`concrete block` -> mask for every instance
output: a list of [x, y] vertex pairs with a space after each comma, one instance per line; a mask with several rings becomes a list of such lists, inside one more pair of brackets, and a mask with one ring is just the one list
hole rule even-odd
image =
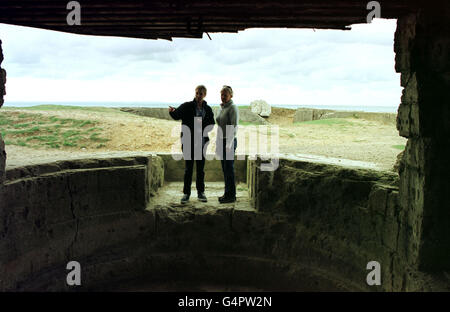
[[410, 127], [410, 115], [411, 105], [401, 103], [398, 109], [397, 120], [397, 128], [399, 131], [399, 135], [407, 138], [411, 136]]
[[417, 18], [414, 14], [410, 14], [401, 17], [397, 21], [397, 28], [395, 34], [394, 42], [395, 60], [395, 71], [400, 72], [409, 71], [411, 67], [411, 61], [410, 63], [411, 55], [411, 48], [414, 39], [416, 35], [416, 22]]
[[387, 204], [387, 197], [388, 199], [389, 190], [383, 187], [382, 187], [375, 185], [372, 189], [369, 195], [368, 204], [369, 209], [374, 213], [383, 216], [384, 218], [386, 214]]
[[388, 249], [396, 252], [397, 248], [398, 226], [398, 223], [396, 219], [392, 218], [387, 218], [385, 222], [384, 223], [384, 230], [382, 236], [382, 244], [388, 248]]
[[402, 94], [401, 102], [407, 104], [418, 103], [419, 99], [418, 94], [418, 89], [416, 73], [414, 71], [412, 74], [408, 75], [408, 79], [405, 83], [404, 88]]
[[[0, 133], [0, 185], [3, 185], [5, 178], [5, 174], [6, 158], [5, 145], [2, 137]], [[1, 108], [1, 104], [0, 106]]]
[[151, 196], [154, 196], [159, 188], [163, 186], [164, 182], [164, 162], [162, 158], [158, 156], [149, 157], [147, 167], [148, 173], [148, 177], [149, 191]]
[[416, 137], [420, 136], [421, 135], [423, 131], [421, 131], [421, 119], [419, 107], [418, 105], [411, 105], [410, 116], [410, 135]]
[[313, 120], [313, 111], [312, 109], [308, 109], [300, 108], [296, 110], [293, 121], [294, 123], [297, 122], [309, 121]]
[[386, 213], [386, 218], [396, 218], [398, 215], [401, 208], [399, 205], [399, 192], [397, 191], [390, 191], [387, 198]]
[[96, 253], [96, 252], [108, 250], [112, 247], [122, 245], [126, 250], [127, 242], [148, 241], [150, 237], [154, 234], [155, 228], [155, 221], [152, 213], [148, 211], [134, 211], [130, 212], [119, 212], [86, 217], [79, 219], [73, 244], [72, 256], [76, 258], [82, 258]]

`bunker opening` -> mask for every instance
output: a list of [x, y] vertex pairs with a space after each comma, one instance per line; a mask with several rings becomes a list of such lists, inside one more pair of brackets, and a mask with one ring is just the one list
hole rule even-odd
[[[83, 268], [83, 289], [94, 290], [199, 288], [203, 289], [316, 290], [366, 290], [371, 291], [448, 290], [449, 239], [448, 186], [446, 159], [448, 148], [448, 97], [448, 42], [445, 31], [448, 27], [448, 19], [435, 17], [447, 14], [449, 5], [441, 3], [439, 9], [429, 7], [419, 13], [415, 7], [387, 7], [387, 15], [398, 18], [394, 47], [396, 54], [395, 70], [400, 73], [403, 92], [395, 124], [401, 136], [409, 140], [395, 170], [374, 170], [361, 162], [339, 163], [339, 159], [315, 157], [289, 152], [278, 154], [277, 170], [262, 170], [265, 155], [244, 155], [236, 161], [238, 201], [232, 204], [192, 203], [181, 207], [174, 198], [182, 173], [181, 165], [170, 154], [144, 149], [140, 151], [119, 150], [68, 157], [68, 153], [41, 157], [38, 162], [23, 159], [9, 164], [2, 147], [0, 192], [1, 246], [0, 290], [75, 290], [67, 283], [65, 266], [68, 261], [78, 261]], [[111, 139], [98, 131], [96, 121], [80, 118], [64, 118], [41, 107], [36, 121], [30, 118], [35, 112], [10, 112], [2, 107], [2, 133], [9, 147], [28, 148], [27, 144], [51, 143], [49, 148], [79, 148], [85, 134], [102, 150]], [[323, 124], [328, 126], [357, 124], [362, 115], [320, 117], [331, 112], [308, 108], [295, 111], [290, 118], [300, 118], [301, 126]], [[374, 286], [366, 282], [367, 264], [374, 261], [382, 264], [382, 284]], [[203, 20], [195, 32], [191, 28], [154, 34], [155, 38], [171, 38], [169, 34], [199, 37], [203, 32]], [[212, 161], [207, 179], [213, 195], [220, 186], [215, 168], [220, 166], [219, 161]], [[131, 119], [140, 119], [138, 111], [99, 109], [104, 120], [115, 114], [125, 114]], [[323, 20], [296, 25], [302, 27], [320, 25], [324, 28], [339, 28], [340, 20], [326, 24]], [[283, 133], [290, 138], [298, 134], [291, 128]], [[81, 32], [92, 33], [95, 25], [89, 25]], [[139, 32], [132, 29], [128, 36], [139, 36]], [[42, 28], [59, 28], [47, 22]], [[261, 117], [261, 123], [270, 122], [270, 118]], [[96, 34], [107, 34], [107, 27]], [[45, 135], [35, 135], [44, 128]], [[3, 85], [7, 82], [2, 70]]]

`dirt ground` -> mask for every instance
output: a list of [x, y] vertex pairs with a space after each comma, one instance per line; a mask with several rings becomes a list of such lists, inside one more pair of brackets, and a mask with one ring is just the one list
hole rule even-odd
[[[240, 126], [239, 131], [237, 153], [248, 153], [262, 147], [274, 148], [277, 146], [265, 135], [259, 135], [266, 132], [273, 134], [269, 138], [278, 138], [279, 152], [290, 154], [307, 154], [374, 163], [380, 170], [391, 170], [402, 148], [406, 143], [406, 139], [399, 136], [394, 124], [385, 124], [378, 122], [352, 118], [336, 120], [324, 123], [307, 122], [294, 124], [293, 119], [295, 110], [289, 109], [273, 108], [271, 116], [267, 119], [271, 124], [271, 129], [258, 126]], [[152, 118], [134, 115], [116, 110], [96, 111], [70, 109], [60, 110], [25, 110], [13, 109], [16, 111], [68, 118], [97, 121], [103, 130], [102, 136], [110, 140], [100, 148], [82, 147], [41, 148], [37, 149], [14, 145], [6, 145], [7, 165], [16, 165], [32, 158], [59, 158], [88, 155], [99, 152], [124, 151], [137, 151], [170, 152], [180, 150], [179, 138], [180, 130], [180, 122]], [[213, 153], [215, 148], [215, 131], [214, 129], [208, 151]], [[265, 138], [272, 143], [268, 144], [264, 143]]]

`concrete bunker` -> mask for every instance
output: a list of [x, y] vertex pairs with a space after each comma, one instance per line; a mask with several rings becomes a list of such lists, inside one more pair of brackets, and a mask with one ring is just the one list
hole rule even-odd
[[[218, 206], [213, 203], [192, 203], [186, 206], [165, 197], [179, 191], [183, 163], [173, 160], [171, 155], [142, 154], [55, 162], [7, 170], [4, 195], [12, 210], [3, 211], [3, 238], [6, 264], [3, 268], [2, 289], [7, 290], [67, 290], [65, 266], [69, 259], [79, 261], [83, 269], [83, 288], [88, 290], [109, 289], [126, 289], [130, 287], [158, 287], [158, 283], [184, 282], [193, 285], [235, 285], [263, 290], [363, 290], [367, 288], [357, 281], [365, 278], [365, 265], [370, 257], [383, 257], [382, 263], [390, 261], [393, 249], [407, 251], [408, 238], [405, 234], [398, 242], [395, 237], [400, 230], [395, 216], [399, 212], [396, 174], [360, 169], [349, 169], [327, 164], [291, 159], [281, 159], [279, 171], [271, 172], [259, 171], [260, 160], [237, 160], [238, 200], [236, 204]], [[382, 278], [392, 287], [400, 287], [404, 274], [386, 270]], [[210, 192], [214, 193], [214, 181], [220, 181], [213, 166], [221, 166], [218, 160], [206, 173]], [[382, 234], [385, 224], [391, 227], [390, 231]], [[21, 196], [24, 189], [28, 192], [26, 197]], [[216, 195], [222, 191], [220, 183]], [[300, 200], [306, 204], [298, 207]]]
[[[246, 160], [245, 167], [249, 201], [255, 210], [223, 208], [197, 214], [187, 211], [180, 213], [174, 207], [146, 209], [151, 200], [150, 194], [162, 186], [169, 163], [163, 155], [147, 155], [60, 162], [5, 172], [4, 144], [0, 139], [0, 222], [1, 247], [0, 290], [65, 290], [65, 264], [75, 256], [86, 261], [85, 284], [87, 288], [97, 289], [132, 278], [147, 276], [154, 280], [183, 277], [191, 281], [214, 281], [226, 283], [265, 285], [270, 289], [297, 290], [375, 290], [398, 291], [448, 289], [448, 284], [440, 279], [450, 266], [450, 212], [448, 155], [449, 151], [449, 48], [449, 5], [441, 0], [434, 7], [420, 8], [389, 7], [391, 16], [399, 19], [395, 38], [396, 70], [401, 73], [401, 84], [404, 88], [396, 123], [400, 134], [409, 139], [399, 170], [399, 180], [393, 175], [306, 162], [293, 159], [281, 159], [279, 170], [271, 173], [258, 171], [258, 160]], [[381, 287], [373, 289], [364, 285], [367, 262], [377, 258], [384, 267]], [[305, 27], [321, 24], [318, 19], [298, 27]], [[1, 80], [2, 92], [6, 81], [6, 75], [2, 70]], [[200, 236], [199, 227], [210, 230]], [[261, 25], [270, 24], [262, 19]]]

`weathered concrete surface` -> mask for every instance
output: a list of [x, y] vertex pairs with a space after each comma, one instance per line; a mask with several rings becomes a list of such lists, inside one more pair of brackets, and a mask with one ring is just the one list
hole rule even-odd
[[6, 156], [5, 145], [2, 137], [0, 133], [0, 193], [5, 177], [6, 158]]
[[149, 175], [148, 179], [149, 183], [149, 191], [151, 196], [155, 196], [157, 193], [158, 189], [164, 185], [164, 162], [162, 158], [158, 156], [154, 157], [149, 158], [149, 162], [147, 167]]
[[[312, 164], [295, 160], [282, 160], [280, 168], [274, 173], [258, 172], [255, 161], [249, 161], [249, 191], [241, 184], [237, 185], [238, 199], [236, 203], [221, 205], [216, 202], [223, 191], [223, 181], [207, 183], [208, 203], [200, 203], [193, 196], [189, 204], [179, 205], [182, 182], [168, 183], [154, 191], [154, 196], [150, 198], [144, 193], [150, 192], [151, 185], [161, 186], [163, 157], [154, 156], [150, 159], [142, 156], [84, 161], [68, 161], [32, 169], [8, 172], [7, 193], [7, 209], [1, 210], [0, 239], [0, 285], [2, 290], [43, 291], [74, 290], [66, 285], [66, 262], [77, 260], [82, 266], [82, 286], [75, 290], [118, 290], [125, 281], [134, 285], [150, 281], [154, 283], [181, 282], [203, 284], [237, 285], [266, 290], [376, 291], [385, 290], [444, 290], [450, 283], [429, 283], [419, 272], [409, 269], [408, 262], [416, 245], [407, 223], [409, 215], [399, 206], [395, 175], [366, 170], [355, 170], [324, 164]], [[366, 263], [377, 259], [382, 265], [382, 286], [369, 288], [366, 283]], [[143, 211], [140, 203], [148, 201], [147, 207]], [[153, 173], [147, 171], [153, 166], [157, 167]], [[248, 202], [248, 196], [259, 199]]]
[[[0, 108], [1, 108], [4, 102], [4, 96], [6, 93], [5, 89], [6, 90], [5, 86], [6, 82], [6, 72], [1, 66], [2, 63], [4, 58], [3, 53], [2, 46], [2, 42], [0, 39]], [[5, 171], [6, 155], [4, 142], [2, 137], [0, 133], [0, 194], [2, 191], [2, 186], [4, 179]]]
[[[6, 179], [11, 181], [22, 178], [35, 177], [40, 175], [58, 172], [63, 170], [78, 169], [104, 168], [122, 166], [131, 166], [140, 165], [149, 166], [151, 158], [159, 158], [156, 154], [145, 152], [113, 152], [109, 153], [103, 153], [93, 154], [89, 157], [83, 156], [78, 156], [73, 158], [61, 159], [35, 159], [31, 162], [24, 164], [7, 165]], [[154, 165], [158, 163], [156, 159]]]
[[[85, 289], [94, 289], [112, 287], [111, 283], [143, 277], [157, 281], [174, 280], [225, 282], [238, 284], [253, 283], [277, 290], [363, 290], [375, 291], [450, 290], [448, 278], [436, 283], [435, 276], [424, 274], [423, 269], [436, 272], [436, 276], [444, 276], [450, 262], [450, 168], [447, 164], [450, 145], [449, 72], [448, 10], [437, 6], [435, 14], [424, 10], [419, 14], [400, 17], [395, 39], [396, 70], [401, 73], [401, 83], [404, 89], [396, 123], [400, 134], [409, 139], [399, 167], [400, 180], [393, 174], [284, 159], [276, 172], [260, 172], [256, 162], [249, 161], [247, 176], [237, 178], [248, 183], [251, 209], [237, 209], [235, 205], [214, 207], [211, 202], [201, 207], [192, 206], [160, 205], [143, 211], [140, 203], [155, 200], [167, 174], [166, 180], [181, 180], [184, 165], [168, 159], [169, 154], [154, 162], [145, 157], [140, 160], [110, 162], [105, 160], [82, 163], [77, 169], [71, 161], [7, 171], [6, 192], [0, 192], [0, 268], [0, 290], [67, 290], [65, 263], [78, 259], [83, 266]], [[365, 283], [367, 262], [377, 260], [382, 265], [382, 286], [369, 288]], [[207, 179], [222, 181], [222, 176], [217, 175]], [[218, 161], [213, 171], [221, 173]]]
[[302, 108], [298, 108], [295, 113], [293, 121], [294, 123], [297, 122], [309, 121], [314, 120], [321, 119], [322, 116], [328, 113], [334, 112], [332, 110], [314, 109]]
[[417, 266], [428, 271], [440, 271], [450, 269], [450, 193], [450, 170], [448, 164], [450, 149], [450, 105], [450, 81], [449, 77], [450, 67], [450, 41], [448, 35], [450, 29], [449, 8], [444, 2], [440, 2], [423, 10], [419, 13], [400, 18], [395, 36], [396, 71], [401, 73], [401, 85], [404, 87], [397, 119], [397, 127], [401, 136], [408, 138], [404, 158], [404, 166], [400, 172], [400, 203], [407, 214], [410, 221], [411, 233], [417, 240], [420, 249], [415, 252]]
[[206, 203], [198, 201], [195, 191], [191, 196], [189, 202], [185, 204], [181, 204], [180, 201], [182, 196], [183, 182], [166, 182], [165, 186], [159, 190], [157, 194], [152, 199], [147, 207], [148, 211], [157, 207], [170, 207], [177, 209], [191, 208], [195, 211], [206, 210], [215, 210], [218, 208], [224, 208], [226, 207], [246, 211], [255, 211], [249, 200], [249, 195], [247, 185], [244, 183], [237, 184], [236, 189], [236, 196], [237, 200], [235, 203], [219, 204], [218, 198], [224, 194], [224, 181], [219, 182], [208, 182], [205, 186], [205, 194], [208, 200]]
[[324, 109], [320, 109], [298, 108], [295, 113], [293, 121], [294, 123], [299, 122], [309, 121], [322, 119], [337, 118], [360, 118], [368, 120], [381, 122], [387, 124], [396, 124], [396, 114], [392, 113], [361, 112], [359, 111], [339, 111]]
[[[58, 162], [66, 163], [70, 167], [71, 165], [81, 161], [90, 161], [88, 162], [97, 161], [88, 167], [91, 168], [97, 163], [100, 167], [102, 163], [107, 166], [109, 160], [115, 161], [115, 159], [131, 159], [133, 160], [126, 163], [122, 162], [122, 164], [146, 164], [146, 162], [151, 155], [156, 156], [156, 153], [151, 151], [119, 151], [97, 152], [85, 152], [87, 151], [73, 154], [69, 153], [58, 153], [54, 155], [48, 155], [36, 157], [14, 159], [8, 158], [6, 165], [6, 171], [13, 171], [19, 168], [19, 170], [26, 170], [33, 167], [44, 166]], [[56, 167], [55, 170], [59, 170]]]
[[[329, 265], [337, 267], [351, 280], [356, 281], [363, 272], [368, 262], [374, 260], [381, 263], [383, 284], [380, 289], [388, 291], [407, 291], [424, 289], [424, 285], [417, 270], [417, 254], [419, 250], [419, 239], [416, 235], [413, 227], [418, 221], [418, 215], [413, 213], [407, 208], [399, 204], [398, 176], [392, 173], [358, 169], [351, 169], [329, 165], [311, 163], [281, 159], [279, 168], [274, 172], [263, 172], [258, 169], [258, 161], [249, 161], [248, 179], [254, 183], [249, 185], [249, 191], [252, 202], [258, 211], [279, 215], [287, 215], [302, 233], [302, 240], [291, 239], [292, 244], [301, 244], [304, 250], [315, 250], [331, 261]], [[342, 265], [335, 264], [336, 260]]]
[[[187, 205], [180, 205], [173, 199], [166, 199], [177, 192], [178, 185], [170, 183], [161, 190], [163, 194], [147, 208], [155, 215], [155, 233], [148, 245], [148, 250], [132, 261], [142, 268], [152, 267], [143, 271], [144, 280], [162, 283], [173, 281], [195, 282], [194, 285], [217, 283], [224, 285], [237, 285], [249, 287], [257, 287], [261, 290], [334, 291], [377, 291], [389, 289], [401, 290], [403, 286], [402, 275], [389, 281], [389, 275], [393, 273], [387, 269], [385, 263], [388, 259], [377, 259], [382, 262], [384, 287], [368, 287], [365, 281], [367, 259], [373, 260], [373, 254], [366, 253], [358, 254], [356, 260], [352, 258], [350, 239], [332, 235], [322, 228], [327, 223], [319, 220], [321, 224], [314, 227], [291, 214], [258, 212], [251, 208], [237, 205], [221, 205], [193, 202]], [[442, 290], [448, 288], [450, 284], [430, 282], [430, 277], [424, 276], [417, 272], [408, 272], [412, 286], [403, 290]], [[379, 187], [370, 194], [372, 203], [390, 202], [395, 199], [384, 198], [386, 194], [385, 189]], [[396, 272], [403, 270], [401, 261], [393, 255], [392, 266]], [[383, 224], [379, 223], [377, 235], [382, 234]], [[107, 290], [118, 289], [113, 285], [104, 285]], [[387, 233], [382, 239], [386, 242], [392, 241]], [[371, 226], [367, 219], [360, 227]], [[131, 269], [124, 263], [124, 272]], [[376, 211], [381, 205], [369, 208]], [[241, 193], [240, 200], [245, 199]], [[341, 229], [344, 233], [345, 223]], [[372, 253], [379, 251], [380, 247]]]
[[[401, 84], [404, 88], [397, 120], [398, 133], [409, 139], [403, 159], [398, 187], [394, 176], [285, 160], [277, 172], [258, 172], [256, 164], [249, 164], [249, 193], [257, 211], [228, 208], [198, 210], [193, 208], [163, 207], [146, 210], [135, 210], [135, 204], [148, 201], [147, 192], [162, 185], [161, 168], [158, 162], [133, 164], [99, 166], [85, 163], [79, 169], [52, 164], [38, 168], [11, 172], [6, 183], [7, 192], [0, 191], [0, 277], [0, 289], [40, 290], [49, 289], [67, 289], [65, 263], [70, 260], [79, 260], [84, 268], [86, 287], [97, 287], [99, 280], [106, 283], [144, 275], [161, 279], [180, 278], [194, 280], [217, 280], [243, 283], [254, 280], [271, 288], [314, 290], [365, 289], [366, 263], [378, 259], [382, 266], [382, 286], [371, 290], [430, 290], [418, 268], [441, 272], [450, 265], [450, 175], [448, 159], [450, 145], [449, 72], [449, 5], [440, 0], [435, 6], [424, 9], [420, 13], [399, 17], [395, 40], [396, 70], [401, 73]], [[0, 107], [3, 102], [4, 71], [0, 69]], [[4, 172], [4, 147], [0, 145], [0, 180]], [[123, 191], [114, 194], [112, 188]]]
[[193, 198], [189, 204], [181, 205], [174, 197], [182, 183], [167, 183], [147, 209], [155, 214], [156, 225], [153, 240], [150, 244], [151, 249], [144, 258], [151, 262], [153, 270], [147, 273], [147, 278], [152, 281], [166, 281], [170, 280], [195, 281], [199, 283], [227, 283], [257, 287], [267, 290], [358, 290], [365, 289], [364, 285], [355, 284], [339, 274], [321, 266], [317, 259], [299, 256], [305, 254], [299, 249], [305, 247], [300, 245], [296, 255], [287, 256], [284, 249], [292, 243], [290, 239], [297, 230], [296, 226], [291, 224], [289, 218], [281, 216], [276, 217], [256, 212], [245, 200], [247, 196], [243, 187], [238, 185], [238, 203], [218, 205], [216, 196], [220, 195], [223, 190], [223, 183], [210, 183], [209, 199], [208, 203], [200, 203]]
[[152, 215], [144, 211], [150, 199], [150, 188], [154, 194], [162, 184], [163, 174], [163, 162], [158, 156], [143, 156], [103, 159], [72, 160], [12, 169], [7, 172], [0, 213], [0, 289], [5, 290], [19, 289], [35, 276], [59, 267], [64, 269], [67, 262], [88, 257], [105, 252], [112, 248], [122, 249], [131, 241], [136, 240], [154, 226]]
[[405, 155], [404, 150], [397, 155], [397, 159], [393, 167], [393, 171], [398, 173], [403, 172], [404, 168], [404, 159]]
[[280, 154], [275, 155], [279, 158], [287, 158], [291, 160], [312, 163], [324, 164], [329, 165], [336, 165], [342, 167], [360, 169], [371, 169], [379, 171], [385, 171], [380, 166], [372, 162], [360, 161], [353, 160], [349, 159], [338, 158], [319, 155], [297, 153], [293, 154], [289, 153]]
[[[113, 220], [123, 220], [123, 216], [133, 214], [135, 210], [144, 210], [146, 203], [145, 183], [146, 175], [146, 168], [141, 166], [69, 170], [56, 173], [42, 175], [38, 177], [7, 181], [5, 185], [4, 209], [1, 213], [2, 224], [0, 228], [1, 238], [1, 252], [0, 261], [2, 265], [0, 276], [7, 276], [3, 281], [7, 285], [1, 285], [2, 289], [10, 287], [17, 281], [49, 266], [57, 265], [65, 260], [75, 259], [81, 255], [91, 254], [93, 249], [88, 246], [93, 244], [103, 247], [101, 237], [102, 228], [97, 225], [114, 225]], [[132, 227], [123, 232], [119, 233], [121, 239], [126, 239], [129, 231], [136, 228]], [[83, 241], [84, 231], [90, 232], [89, 238]], [[115, 240], [108, 240], [108, 244], [113, 244]], [[92, 224], [91, 229], [86, 224]], [[85, 253], [79, 252], [84, 249]]]
[[[0, 135], [0, 223], [5, 224], [2, 217], [3, 211], [5, 211], [4, 187], [5, 174], [6, 162], [6, 155], [5, 146], [1, 133]], [[6, 78], [6, 72], [1, 66], [4, 58], [3, 53], [1, 39], [0, 42], [0, 109], [4, 102], [4, 95], [6, 94], [5, 90]], [[0, 285], [2, 278], [0, 274]], [[0, 252], [2, 252], [1, 246], [0, 248]]]
[[[65, 261], [75, 260], [80, 262], [82, 269], [82, 283], [81, 290], [115, 290], [127, 280], [136, 283], [143, 280], [155, 282], [180, 281], [195, 281], [195, 283], [216, 283], [258, 287], [267, 290], [353, 290], [361, 288], [344, 279], [336, 273], [331, 274], [315, 262], [283, 257], [283, 249], [289, 246], [289, 238], [297, 229], [290, 224], [290, 219], [260, 214], [243, 202], [239, 205], [229, 204], [218, 206], [212, 203], [199, 203], [184, 206], [164, 201], [154, 202], [146, 210], [129, 214], [124, 211], [116, 215], [100, 215], [82, 218], [75, 224], [66, 224], [51, 228], [53, 237], [48, 238], [50, 249], [45, 251], [45, 244], [38, 250], [33, 252], [33, 263], [30, 267], [17, 261], [13, 264], [25, 269], [21, 276], [26, 278], [21, 280], [14, 289], [21, 290], [72, 290], [65, 283], [66, 278]], [[176, 185], [167, 185], [160, 192], [170, 194], [176, 190]], [[59, 254], [60, 267], [47, 259]], [[245, 190], [240, 190], [238, 201], [245, 197]], [[42, 269], [41, 261], [47, 265], [46, 269]], [[13, 276], [3, 275], [9, 281]], [[13, 268], [11, 263], [8, 268]]]
[[0, 39], [0, 109], [4, 103], [4, 95], [6, 95], [6, 73], [5, 69], [1, 68], [1, 63], [2, 63], [4, 59], [2, 47], [2, 42]]

